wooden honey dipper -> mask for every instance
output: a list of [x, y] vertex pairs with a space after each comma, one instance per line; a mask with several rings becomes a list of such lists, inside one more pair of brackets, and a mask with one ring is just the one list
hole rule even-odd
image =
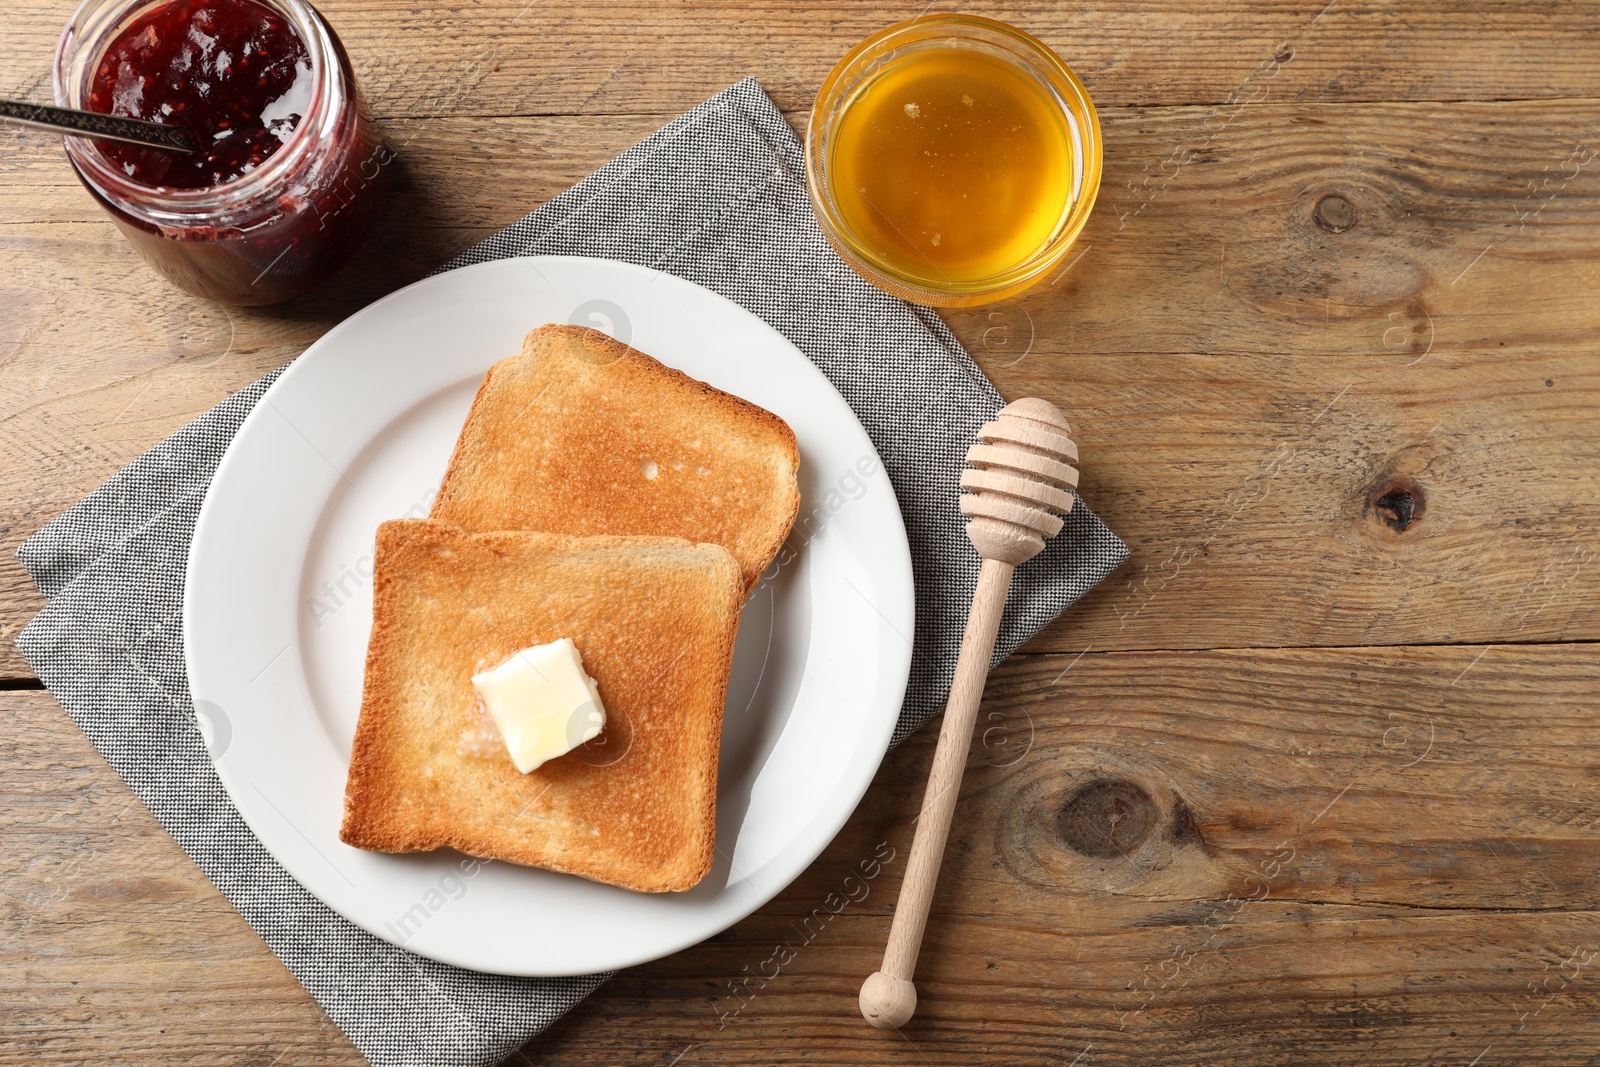
[[876, 1028], [897, 1028], [911, 1019], [918, 999], [912, 979], [996, 637], [1015, 567], [1043, 549], [1045, 539], [1058, 534], [1073, 503], [1079, 472], [1070, 464], [1079, 458], [1067, 421], [1056, 407], [1043, 399], [1022, 399], [1007, 406], [979, 430], [961, 478], [960, 512], [968, 517], [967, 535], [983, 560], [881, 970], [871, 975], [861, 987], [859, 1002], [864, 1018]]

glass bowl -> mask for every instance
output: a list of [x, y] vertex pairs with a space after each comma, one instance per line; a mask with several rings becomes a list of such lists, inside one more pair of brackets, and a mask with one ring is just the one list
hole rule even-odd
[[[883, 29], [857, 45], [837, 65], [822, 85], [810, 117], [806, 140], [808, 188], [820, 229], [841, 257], [864, 278], [893, 295], [919, 304], [935, 306], [970, 306], [996, 301], [1027, 289], [1061, 262], [1085, 225], [1098, 193], [1102, 166], [1102, 140], [1096, 110], [1083, 84], [1065, 63], [1037, 38], [1004, 23], [976, 16], [943, 14], [918, 18]], [[1009, 63], [1044, 87], [1069, 135], [1071, 144], [1071, 176], [1064, 208], [1050, 235], [1021, 261], [987, 277], [954, 279], [944, 277], [935, 269], [924, 275], [910, 272], [874, 248], [870, 238], [851, 229], [833, 195], [831, 167], [835, 136], [843, 116], [886, 67], [914, 52], [940, 49], [974, 49]]]

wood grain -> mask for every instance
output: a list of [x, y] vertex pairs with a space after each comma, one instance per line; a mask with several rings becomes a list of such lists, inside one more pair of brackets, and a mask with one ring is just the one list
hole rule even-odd
[[[727, 1063], [1142, 1064], [1465, 1064], [1493, 1045], [1484, 1062], [1589, 1064], [1600, 1028], [1600, 987], [1580, 964], [1598, 944], [1596, 752], [1589, 734], [1600, 708], [1590, 691], [1594, 649], [1496, 647], [1476, 663], [1463, 649], [1305, 650], [1014, 658], [992, 680], [919, 970], [919, 1017], [899, 1035], [865, 1030], [848, 1013], [855, 976], [887, 922], [933, 737], [925, 730], [892, 755], [851, 825], [796, 887], [726, 936], [616, 979], [528, 1052], [537, 1063]], [[1149, 835], [1123, 856], [1095, 859], [1063, 846], [1079, 789], [1107, 779], [1146, 790], [1156, 814]], [[903, 851], [824, 928], [811, 916], [883, 842]], [[763, 984], [776, 948], [787, 945], [796, 957]]]
[[[823, 77], [852, 45], [884, 26], [927, 11], [964, 10], [953, 2], [885, 4], [830, 0], [797, 5], [771, 0], [667, 4], [628, 2], [583, 5], [537, 0], [416, 5], [400, 0], [327, 0], [319, 6], [346, 43], [367, 89], [390, 115], [618, 114], [681, 110], [743, 76], [756, 75], [784, 108], [808, 108]], [[1534, 6], [1499, 0], [1453, 5], [1229, 0], [1220, 4], [1096, 2], [1066, 6], [1043, 0], [1004, 0], [973, 11], [1021, 25], [1057, 50], [1085, 80], [1098, 103], [1115, 106], [1224, 102], [1232, 93], [1247, 100], [1262, 91], [1259, 69], [1281, 55], [1272, 95], [1293, 101], [1456, 100], [1580, 96], [1593, 92], [1593, 9], [1571, 1]], [[10, 60], [6, 96], [44, 72], [72, 5], [51, 0], [21, 0], [0, 24], [0, 52]]]
[[[990, 680], [918, 971], [919, 1015], [900, 1035], [869, 1030], [854, 1011], [856, 983], [878, 963], [935, 739], [924, 730], [891, 755], [857, 814], [820, 860], [778, 899], [725, 934], [668, 959], [623, 973], [525, 1052], [537, 1064], [815, 1062], [1058, 1064], [1132, 1064], [1464, 1064], [1492, 1045], [1491, 1062], [1589, 1063], [1600, 1031], [1600, 840], [1595, 646], [1493, 647], [1482, 656], [1460, 647], [1016, 656]], [[358, 1063], [308, 999], [42, 693], [0, 694], [7, 877], [0, 918], [0, 992], [7, 1022], [0, 1063], [73, 1064], [111, 1047], [125, 1064]], [[1120, 837], [1102, 809], [1076, 801], [1089, 784], [1112, 781], [1144, 797], [1146, 834]], [[1074, 851], [1097, 833], [1113, 845], [1109, 856]]]
[[[1595, 108], [1585, 101], [1534, 104], [1358, 105], [1307, 109], [1261, 105], [1246, 109], [1163, 185], [1142, 182], [1214, 132], [1204, 109], [1140, 109], [1106, 115], [1110, 157], [1104, 199], [1084, 236], [1084, 256], [1059, 283], [998, 307], [952, 314], [950, 323], [1006, 395], [1042, 394], [1069, 412], [1084, 450], [1084, 496], [1135, 548], [1131, 563], [1033, 646], [1042, 650], [1595, 638], [1599, 575], [1587, 532], [1595, 525], [1599, 308], [1587, 280], [1600, 263], [1600, 182], [1570, 154]], [[62, 165], [55, 145], [16, 136], [0, 181], [0, 246], [16, 266], [0, 284], [0, 391], [11, 406], [0, 414], [0, 549], [5, 551], [134, 456], [234, 389], [292, 357], [334, 323], [540, 203], [666, 120], [665, 114], [598, 118], [394, 120], [388, 134], [403, 146], [383, 232], [334, 286], [283, 309], [227, 309], [180, 295], [143, 267]], [[21, 572], [0, 565], [0, 633], [12, 635], [40, 605]], [[1422, 502], [1403, 534], [1373, 505], [1397, 484]], [[27, 675], [8, 641], [0, 642], [0, 674]], [[1326, 230], [1329, 197], [1346, 200], [1341, 233]], [[1525, 188], [1576, 171], [1558, 190]]]
[[[889, 757], [860, 810], [818, 862], [771, 904], [716, 939], [618, 977], [509, 1062], [561, 1065], [762, 1063], [1400, 1065], [1588, 1064], [1600, 1044], [1599, 569], [1600, 181], [1594, 4], [1473, 0], [1465, 4], [1006, 0], [981, 10], [1036, 32], [1082, 74], [1100, 108], [1107, 149], [1101, 199], [1068, 270], [1031, 294], [946, 318], [1005, 396], [1042, 395], [1065, 409], [1082, 452], [1083, 495], [1132, 545], [1132, 560], [990, 679], [918, 970], [919, 1016], [900, 1034], [868, 1029], [854, 995], [884, 945], [935, 737], [925, 729]], [[740, 77], [755, 75], [799, 130], [820, 80], [852, 43], [919, 8], [827, 0], [809, 3], [324, 0], [398, 160], [380, 234], [333, 285], [285, 308], [229, 310], [183, 297], [145, 269], [76, 182], [49, 138], [0, 133], [0, 687], [31, 678], [10, 640], [41, 603], [10, 554], [17, 543], [140, 452], [369, 303], [537, 206], [664, 122]], [[362, 1059], [43, 693], [0, 689], [0, 1065], [353, 1066]], [[40, 100], [68, 0], [20, 0], [0, 16], [0, 96]]]

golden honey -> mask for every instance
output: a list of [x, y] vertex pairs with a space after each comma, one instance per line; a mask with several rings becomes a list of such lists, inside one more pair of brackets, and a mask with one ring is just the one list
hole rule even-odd
[[1073, 138], [1061, 101], [1037, 77], [1013, 61], [975, 48], [957, 45], [913, 51], [892, 59], [860, 84], [840, 109], [832, 131], [826, 168], [832, 205], [853, 246], [892, 272], [940, 287], [982, 281], [1016, 269], [1048, 247], [1061, 230], [1073, 205]]

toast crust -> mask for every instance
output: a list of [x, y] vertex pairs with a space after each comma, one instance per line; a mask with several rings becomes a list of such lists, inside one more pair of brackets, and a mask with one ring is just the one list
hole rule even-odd
[[576, 535], [661, 535], [723, 545], [735, 556], [748, 591], [776, 557], [798, 514], [798, 449], [792, 429], [773, 413], [686, 375], [598, 331], [582, 326], [547, 324], [528, 333], [521, 353], [492, 366], [474, 399], [430, 515], [475, 530], [525, 529]]
[[[424, 851], [449, 846], [468, 854], [564, 872], [638, 891], [663, 892], [692, 888], [710, 868], [714, 851], [716, 786], [725, 694], [744, 589], [738, 564], [721, 546], [657, 537], [585, 537], [529, 532], [476, 533], [427, 518], [386, 521], [378, 529], [374, 582], [374, 617], [340, 838], [355, 847], [386, 852]], [[599, 687], [608, 720], [600, 737], [527, 773], [517, 771], [502, 743], [474, 744], [488, 718], [471, 684], [471, 673], [499, 663], [517, 649], [571, 636]]]

